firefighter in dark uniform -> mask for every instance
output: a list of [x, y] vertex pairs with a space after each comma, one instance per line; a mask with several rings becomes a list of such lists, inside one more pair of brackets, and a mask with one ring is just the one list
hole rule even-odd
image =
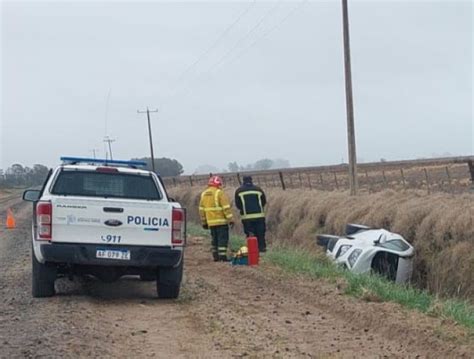
[[235, 191], [235, 206], [239, 209], [245, 234], [249, 236], [252, 234], [256, 236], [258, 241], [259, 252], [266, 252], [266, 247], [265, 234], [266, 230], [265, 215], [264, 209], [266, 204], [266, 198], [265, 194], [261, 188], [253, 184], [252, 177], [250, 176], [243, 176], [243, 184]]

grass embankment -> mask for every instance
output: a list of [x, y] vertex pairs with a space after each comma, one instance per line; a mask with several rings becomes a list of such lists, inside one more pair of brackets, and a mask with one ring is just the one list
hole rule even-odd
[[466, 301], [449, 299], [445, 300], [440, 299], [426, 291], [420, 290], [407, 285], [399, 285], [387, 280], [383, 277], [372, 274], [358, 275], [343, 269], [339, 268], [332, 263], [316, 254], [296, 248], [274, 247], [266, 255], [264, 261], [278, 266], [288, 272], [296, 274], [303, 274], [309, 277], [333, 281], [341, 278], [346, 284], [343, 289], [346, 294], [369, 301], [394, 302], [407, 308], [412, 309], [437, 317], [449, 319], [474, 331], [474, 308]]
[[[267, 232], [270, 243], [274, 246], [278, 244], [289, 247], [305, 247], [311, 250], [315, 249], [315, 233], [344, 234], [346, 223], [358, 223], [389, 230], [401, 234], [415, 247], [413, 282], [414, 286], [425, 289], [439, 297], [465, 299], [474, 304], [474, 194], [455, 195], [443, 193], [429, 195], [415, 191], [407, 191], [401, 192], [389, 191], [351, 196], [346, 192], [325, 192], [313, 190], [288, 190], [268, 189], [266, 192], [268, 201], [267, 212]], [[188, 220], [199, 222], [198, 205], [201, 188], [176, 187], [172, 189], [172, 195], [188, 209]], [[224, 188], [228, 195], [232, 198], [233, 188]], [[236, 220], [236, 230], [242, 233], [239, 221]]]
[[[399, 285], [373, 274], [357, 275], [336, 266], [325, 257], [317, 253], [311, 252], [300, 248], [284, 246], [275, 246], [268, 251], [263, 259], [264, 263], [268, 263], [279, 267], [288, 273], [302, 275], [314, 279], [321, 279], [331, 282], [344, 281], [344, 293], [367, 301], [384, 302], [393, 302], [409, 309], [415, 310], [435, 317], [452, 320], [456, 323], [468, 328], [474, 335], [474, 308], [467, 301], [447, 299], [449, 300], [442, 300], [424, 290], [420, 290], [407, 285]], [[246, 242], [243, 237], [231, 234], [229, 246], [234, 253]], [[192, 223], [188, 228], [189, 235], [208, 237], [210, 232]]]

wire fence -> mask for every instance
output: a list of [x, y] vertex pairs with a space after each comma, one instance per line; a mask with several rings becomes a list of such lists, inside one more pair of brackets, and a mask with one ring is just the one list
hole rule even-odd
[[[399, 190], [412, 189], [424, 190], [428, 193], [440, 192], [461, 193], [473, 191], [474, 177], [474, 156], [465, 156], [439, 159], [368, 163], [358, 164], [358, 180], [360, 192], [375, 192], [387, 189]], [[293, 189], [303, 189], [329, 191], [344, 191], [349, 189], [348, 164], [339, 165], [297, 168], [292, 168], [281, 170], [253, 171], [245, 172], [218, 173], [222, 178], [226, 186], [240, 186], [243, 175], [251, 175], [255, 184], [268, 188], [280, 188], [284, 190]], [[172, 177], [164, 178], [166, 187], [187, 186], [205, 186], [211, 174]]]

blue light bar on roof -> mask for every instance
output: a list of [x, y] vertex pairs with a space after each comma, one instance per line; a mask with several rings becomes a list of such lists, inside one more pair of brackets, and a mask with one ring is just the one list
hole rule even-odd
[[60, 160], [68, 164], [74, 164], [83, 163], [94, 164], [117, 165], [127, 166], [131, 167], [136, 166], [144, 167], [147, 165], [146, 162], [140, 161], [132, 161], [118, 160], [98, 159], [90, 158], [68, 157], [60, 157]]

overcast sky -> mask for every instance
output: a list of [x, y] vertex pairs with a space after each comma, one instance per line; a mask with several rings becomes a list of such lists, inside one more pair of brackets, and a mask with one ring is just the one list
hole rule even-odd
[[[34, 2], [2, 1], [1, 24], [1, 98], [0, 169], [17, 162], [28, 165], [39, 163], [54, 167], [61, 155], [92, 156], [92, 149], [98, 149], [101, 157], [105, 156], [103, 139], [106, 134], [117, 140], [112, 145], [114, 158], [125, 159], [149, 155], [146, 116], [135, 112], [149, 106], [160, 110], [151, 116], [156, 156], [177, 158], [189, 173], [203, 163], [225, 168], [231, 160], [244, 164], [266, 157], [287, 159], [295, 166], [339, 163], [347, 158], [341, 12], [340, 0], [329, 1], [149, 2]], [[473, 48], [472, 5], [470, 1], [350, 1], [350, 18], [357, 145], [358, 157], [366, 161], [429, 157], [435, 154], [469, 155], [473, 153]]]

